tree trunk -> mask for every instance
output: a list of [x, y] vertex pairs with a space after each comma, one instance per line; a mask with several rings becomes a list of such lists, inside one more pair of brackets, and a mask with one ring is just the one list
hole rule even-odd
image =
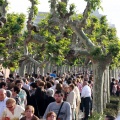
[[104, 78], [103, 91], [103, 96], [104, 94], [103, 99], [103, 107], [106, 108], [107, 98], [107, 76], [108, 72], [107, 74], [107, 68], [104, 72]]
[[107, 89], [106, 87], [107, 91], [107, 103], [111, 102], [110, 101], [110, 83], [109, 70], [109, 65], [106, 70], [107, 72]]
[[103, 107], [104, 109], [106, 107], [105, 96], [106, 98], [105, 94], [105, 90], [106, 92], [105, 88], [106, 90], [105, 85], [105, 72], [104, 70], [103, 77], [104, 81], [103, 82]]
[[104, 67], [105, 65], [99, 62], [95, 62], [97, 63], [93, 63], [93, 67], [94, 81], [93, 96], [93, 110], [99, 113], [103, 113], [103, 86], [104, 78], [103, 80]]
[[20, 67], [19, 68], [19, 74], [20, 76], [24, 76], [25, 69], [25, 65], [24, 62], [22, 62]]
[[44, 76], [44, 67], [43, 67], [41, 68], [40, 69], [40, 75]]
[[29, 62], [27, 65], [26, 71], [29, 75], [30, 73], [30, 67], [31, 63]]

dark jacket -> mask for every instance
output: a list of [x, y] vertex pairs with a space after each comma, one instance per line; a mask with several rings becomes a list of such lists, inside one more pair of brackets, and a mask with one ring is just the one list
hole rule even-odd
[[47, 98], [48, 98], [45, 91], [42, 91], [40, 87], [36, 87], [38, 88], [36, 89], [35, 94], [32, 94], [30, 98], [30, 105], [32, 105], [35, 109], [35, 115], [39, 117], [39, 118], [44, 115], [46, 109], [48, 104]]
[[30, 94], [28, 90], [22, 87], [22, 89], [26, 92], [27, 96], [27, 105], [29, 105], [30, 101], [29, 102], [30, 98]]
[[[34, 114], [31, 120], [41, 120], [36, 116]], [[26, 117], [23, 117], [19, 120], [26, 120]]]

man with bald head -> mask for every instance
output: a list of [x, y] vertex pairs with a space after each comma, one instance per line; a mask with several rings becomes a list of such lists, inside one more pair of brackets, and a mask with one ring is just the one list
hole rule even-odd
[[8, 99], [6, 96], [6, 90], [4, 89], [0, 89], [0, 118], [1, 120], [3, 110], [6, 108], [6, 102]]

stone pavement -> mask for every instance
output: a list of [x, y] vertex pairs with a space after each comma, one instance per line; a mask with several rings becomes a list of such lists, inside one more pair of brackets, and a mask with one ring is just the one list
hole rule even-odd
[[82, 119], [84, 116], [83, 112], [79, 111], [79, 120], [83, 120]]

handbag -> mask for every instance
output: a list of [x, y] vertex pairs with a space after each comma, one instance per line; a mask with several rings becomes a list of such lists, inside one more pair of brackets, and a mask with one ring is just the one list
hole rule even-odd
[[60, 120], [58, 117], [61, 109], [63, 105], [64, 102], [63, 101], [59, 109], [56, 120]]

